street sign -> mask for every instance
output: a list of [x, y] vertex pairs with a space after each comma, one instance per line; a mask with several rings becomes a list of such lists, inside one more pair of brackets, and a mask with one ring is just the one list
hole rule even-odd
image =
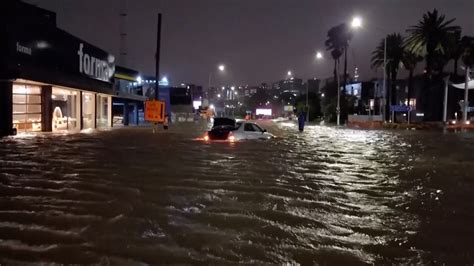
[[145, 101], [145, 120], [151, 122], [159, 123], [163, 123], [165, 119], [165, 103], [164, 101], [152, 100], [149, 100]]
[[407, 112], [411, 111], [411, 108], [409, 106], [403, 105], [391, 105], [390, 107], [390, 111], [393, 112]]

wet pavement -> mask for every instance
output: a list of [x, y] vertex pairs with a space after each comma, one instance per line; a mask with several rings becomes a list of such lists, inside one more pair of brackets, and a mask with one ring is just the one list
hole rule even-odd
[[152, 134], [150, 128], [132, 128], [72, 135], [51, 134], [35, 136], [19, 136], [0, 139], [0, 263], [44, 262], [49, 263], [153, 264], [170, 263], [174, 264], [287, 263], [340, 265], [409, 263], [472, 264], [474, 260], [474, 134], [409, 131], [368, 131], [309, 126], [304, 133], [298, 133], [294, 124], [286, 122], [261, 124], [279, 137], [275, 140], [207, 144], [196, 139], [204, 129], [203, 125], [190, 124], [175, 126], [167, 133]]

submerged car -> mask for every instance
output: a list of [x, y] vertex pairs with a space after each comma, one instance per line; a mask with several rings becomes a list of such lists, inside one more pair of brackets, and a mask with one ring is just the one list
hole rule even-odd
[[215, 118], [213, 126], [211, 130], [206, 133], [203, 139], [207, 141], [211, 140], [228, 141], [232, 142], [238, 140], [272, 139], [275, 136], [255, 123], [246, 121], [236, 122], [236, 119], [226, 118]]

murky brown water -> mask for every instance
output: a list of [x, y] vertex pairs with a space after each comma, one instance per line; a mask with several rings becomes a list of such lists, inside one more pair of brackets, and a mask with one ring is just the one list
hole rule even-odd
[[300, 135], [289, 122], [266, 126], [282, 138], [270, 141], [207, 144], [194, 140], [200, 130], [193, 126], [175, 128], [168, 134], [151, 134], [150, 129], [125, 129], [88, 134], [6, 138], [0, 141], [0, 263], [44, 262], [49, 263], [150, 263], [209, 263], [213, 264], [244, 263], [358, 264], [419, 263], [473, 264], [474, 257], [474, 135], [424, 132], [409, 132], [359, 131], [313, 126]]

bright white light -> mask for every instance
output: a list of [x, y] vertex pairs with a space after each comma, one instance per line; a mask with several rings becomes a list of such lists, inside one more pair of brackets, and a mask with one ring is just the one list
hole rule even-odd
[[224, 88], [226, 87], [222, 86], [222, 90], [226, 89]]
[[272, 114], [272, 110], [270, 109], [256, 109], [256, 115], [264, 115], [271, 116]]
[[351, 23], [351, 27], [354, 28], [358, 28], [362, 27], [362, 19], [359, 17], [354, 17]]
[[238, 92], [236, 91], [233, 93], [236, 95], [238, 95]]
[[235, 86], [232, 86], [231, 89], [233, 92], [235, 90]]
[[468, 125], [470, 125], [470, 121], [468, 121], [464, 122]]
[[288, 71], [287, 75], [290, 76], [292, 75], [292, 72], [290, 71]]
[[220, 98], [221, 96], [221, 94], [218, 94], [217, 97]]
[[213, 110], [214, 108], [215, 110], [215, 106], [212, 104], [208, 107]]
[[43, 41], [38, 41], [37, 44], [37, 48], [41, 49], [45, 49], [50, 47], [51, 46], [47, 43], [49, 42]]
[[168, 86], [169, 84], [169, 82], [166, 76], [165, 76], [159, 81], [159, 85]]
[[325, 94], [323, 93], [322, 92], [321, 97], [325, 97]]
[[222, 72], [223, 71], [225, 70], [225, 66], [223, 65], [219, 65], [218, 69]]
[[322, 59], [323, 57], [322, 53], [321, 52], [317, 52], [316, 55], [316, 59]]
[[139, 84], [143, 83], [141, 82], [143, 81], [141, 76], [138, 76], [136, 79], [136, 80], [138, 83]]
[[200, 109], [198, 108], [202, 105], [202, 101], [198, 100], [194, 100], [193, 103], [194, 110], [195, 109]]

